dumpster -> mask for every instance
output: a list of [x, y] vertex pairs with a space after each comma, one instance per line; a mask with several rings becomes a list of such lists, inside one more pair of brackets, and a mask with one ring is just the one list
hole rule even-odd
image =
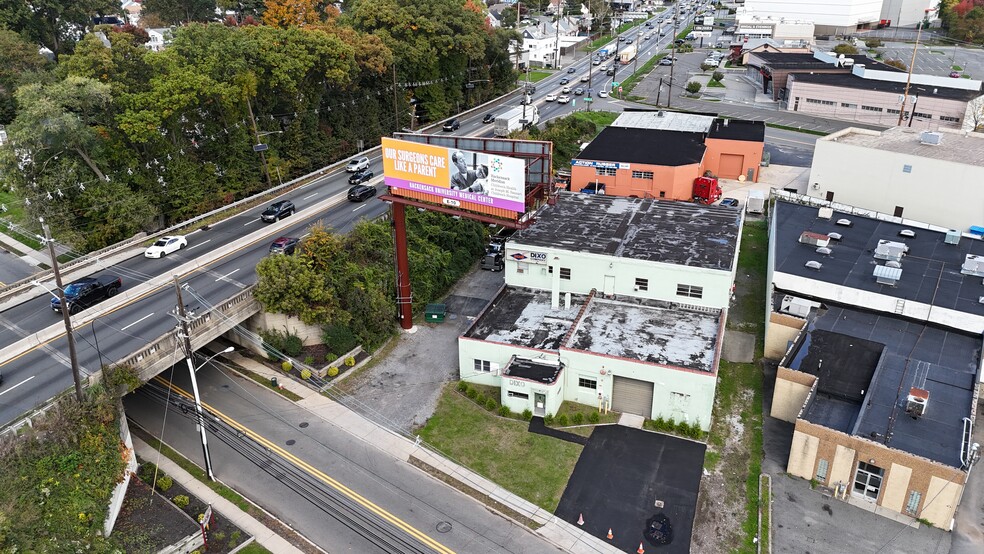
[[425, 309], [425, 322], [441, 323], [444, 321], [446, 314], [446, 304], [428, 304]]

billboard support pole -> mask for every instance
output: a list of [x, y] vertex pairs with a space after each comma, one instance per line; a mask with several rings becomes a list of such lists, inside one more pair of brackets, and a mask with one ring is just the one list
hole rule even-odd
[[397, 283], [397, 301], [401, 328], [405, 330], [413, 329], [412, 308], [412, 294], [409, 276], [408, 244], [406, 226], [405, 205], [394, 201], [392, 205], [395, 245], [395, 252], [397, 271], [396, 279]]

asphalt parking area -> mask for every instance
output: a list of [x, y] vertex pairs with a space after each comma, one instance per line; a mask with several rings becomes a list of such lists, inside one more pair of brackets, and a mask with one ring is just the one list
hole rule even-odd
[[[610, 527], [615, 537], [610, 541], [623, 551], [635, 553], [641, 541], [646, 551], [689, 554], [693, 523], [706, 446], [696, 442], [622, 426], [597, 427], [583, 450], [556, 511], [555, 516], [576, 524], [583, 514], [583, 530], [605, 540]], [[672, 526], [673, 536], [669, 544], [658, 546], [645, 539], [646, 523], [659, 513], [666, 514]], [[663, 508], [656, 508], [656, 500], [663, 501]]]

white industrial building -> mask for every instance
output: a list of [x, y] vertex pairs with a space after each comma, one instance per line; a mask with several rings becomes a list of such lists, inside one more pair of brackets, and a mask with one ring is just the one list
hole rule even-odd
[[817, 35], [842, 34], [851, 34], [859, 28], [876, 25], [879, 21], [881, 16], [883, 0], [746, 0], [742, 14], [764, 18], [810, 21], [815, 25]]
[[786, 18], [763, 17], [753, 14], [743, 13], [736, 18], [736, 27], [735, 36], [736, 40], [746, 42], [753, 39], [770, 39], [783, 46], [799, 46], [812, 44], [815, 33], [815, 24], [811, 21]]
[[809, 196], [876, 212], [899, 219], [921, 221], [943, 229], [955, 229], [966, 232], [972, 227], [984, 227], [984, 190], [976, 185], [984, 182], [984, 134], [945, 130], [931, 133], [905, 127], [896, 127], [879, 132], [867, 129], [849, 128], [817, 139], [807, 190]]
[[506, 245], [505, 287], [459, 340], [459, 372], [464, 381], [500, 387], [501, 404], [518, 413], [528, 409], [537, 415], [554, 414], [564, 400], [605, 407], [650, 418], [663, 417], [709, 428], [725, 321], [735, 271], [742, 220], [740, 211], [727, 208], [646, 199], [562, 193], [555, 204], [544, 207], [536, 216], [536, 224], [513, 235]]
[[[913, 26], [927, 17], [926, 10], [932, 10], [939, 5], [939, 0], [884, 0], [881, 13], [880, 19], [884, 20], [891, 21], [891, 26], [896, 27], [898, 26], [909, 27]], [[935, 12], [929, 15], [929, 19], [932, 20], [936, 18]]]

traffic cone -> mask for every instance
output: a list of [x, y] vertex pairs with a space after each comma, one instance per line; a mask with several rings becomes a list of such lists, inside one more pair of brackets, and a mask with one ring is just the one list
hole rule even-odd
[[607, 539], [611, 540], [613, 539], [613, 535], [612, 530], [610, 527], [607, 534]]
[[581, 514], [579, 514], [579, 518], [577, 522], [577, 523], [579, 526], [583, 526], [584, 524], [583, 513]]
[[644, 552], [643, 544], [641, 541], [638, 549], [637, 552], [637, 554], [644, 554], [645, 550]]

